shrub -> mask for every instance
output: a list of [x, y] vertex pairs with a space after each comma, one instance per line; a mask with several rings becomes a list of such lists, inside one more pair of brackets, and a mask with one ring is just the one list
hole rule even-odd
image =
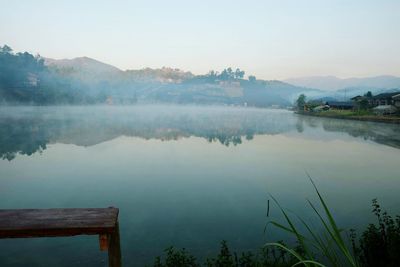
[[370, 224], [362, 234], [359, 241], [359, 247], [356, 247], [357, 254], [362, 266], [368, 267], [379, 266], [385, 266], [390, 267], [399, 266], [400, 260], [400, 216], [398, 216], [394, 219], [385, 211], [382, 210], [376, 198], [372, 202], [372, 211], [375, 215], [377, 219], [377, 224]]

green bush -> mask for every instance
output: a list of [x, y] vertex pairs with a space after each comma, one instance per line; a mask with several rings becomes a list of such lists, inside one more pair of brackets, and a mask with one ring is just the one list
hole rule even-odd
[[[196, 267], [200, 266], [213, 267], [289, 267], [296, 263], [296, 259], [288, 253], [284, 249], [278, 248], [263, 247], [258, 253], [248, 252], [243, 252], [239, 254], [230, 250], [226, 241], [222, 241], [219, 253], [216, 257], [206, 259], [205, 264], [200, 264], [195, 257], [191, 255], [184, 249], [179, 250], [173, 247], [166, 249], [164, 257], [156, 257], [155, 261], [151, 267]], [[302, 253], [298, 247], [298, 253]], [[280, 244], [284, 245], [281, 241]]]
[[373, 212], [377, 218], [377, 224], [370, 224], [366, 230], [362, 234], [359, 240], [359, 246], [355, 248], [361, 265], [367, 267], [383, 266], [392, 267], [399, 266], [400, 262], [400, 217], [398, 214], [394, 220], [387, 212], [382, 210], [377, 200], [375, 198], [372, 202]]

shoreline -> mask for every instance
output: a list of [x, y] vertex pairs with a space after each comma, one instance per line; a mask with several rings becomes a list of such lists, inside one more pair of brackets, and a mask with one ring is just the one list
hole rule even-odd
[[323, 115], [323, 113], [322, 113], [300, 112], [296, 111], [293, 113], [300, 115], [310, 116], [322, 118], [332, 118], [337, 119], [352, 120], [363, 121], [376, 122], [383, 123], [396, 124], [400, 124], [400, 117], [388, 117], [380, 116], [368, 115], [364, 116], [354, 115], [347, 116], [343, 115]]

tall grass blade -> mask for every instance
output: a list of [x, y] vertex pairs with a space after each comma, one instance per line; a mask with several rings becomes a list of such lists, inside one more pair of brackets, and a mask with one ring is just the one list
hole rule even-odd
[[358, 266], [357, 262], [356, 261], [350, 251], [347, 247], [341, 235], [342, 230], [338, 228], [338, 227], [331, 213], [314, 182], [308, 173], [307, 174], [316, 192], [325, 212], [326, 217], [327, 217], [329, 222], [330, 228], [329, 228], [327, 224], [318, 211], [314, 206], [308, 199], [308, 201], [318, 216], [328, 232], [335, 241], [337, 246], [341, 250], [345, 257], [351, 265], [352, 266]]
[[324, 244], [326, 243], [322, 240], [322, 238], [317, 235], [301, 217], [297, 216], [298, 218], [303, 224], [314, 240], [314, 247], [320, 251], [330, 262], [334, 263], [335, 266], [338, 265], [338, 260], [335, 254], [333, 253], [331, 253], [329, 241], [328, 244]]
[[272, 243], [266, 243], [264, 246], [264, 247], [269, 246], [273, 246], [278, 247], [286, 251], [292, 255], [298, 260], [300, 261], [304, 261], [306, 259], [303, 259], [301, 255], [300, 255], [295, 251], [294, 250], [289, 248], [282, 244], [280, 243], [274, 242]]
[[292, 267], [294, 267], [301, 264], [311, 263], [311, 264], [322, 267], [326, 267], [326, 266], [318, 262], [310, 260], [302, 260], [304, 261], [300, 261], [291, 266]]
[[291, 231], [292, 230], [296, 237], [300, 245], [304, 250], [306, 254], [309, 259], [313, 259], [313, 257], [309, 248], [305, 242], [305, 238], [298, 232], [295, 226], [285, 211], [280, 205], [278, 201], [271, 195], [271, 197], [273, 200], [277, 205], [281, 211], [290, 227]]

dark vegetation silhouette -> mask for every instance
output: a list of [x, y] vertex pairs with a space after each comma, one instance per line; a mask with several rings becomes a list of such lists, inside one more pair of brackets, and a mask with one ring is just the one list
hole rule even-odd
[[[370, 267], [375, 266], [384, 266], [393, 267], [397, 266], [400, 262], [400, 215], [393, 217], [383, 210], [376, 199], [373, 199], [372, 204], [373, 212], [377, 219], [377, 223], [371, 223], [365, 231], [361, 234], [358, 246], [354, 241], [353, 244], [354, 248], [362, 266]], [[353, 240], [355, 240], [357, 236], [353, 235]]]
[[[282, 241], [276, 242], [277, 246], [264, 246], [258, 252], [250, 251], [238, 253], [231, 251], [226, 241], [222, 241], [219, 253], [214, 257], [208, 258], [203, 262], [198, 261], [194, 256], [184, 249], [179, 249], [172, 247], [167, 248], [163, 256], [156, 257], [151, 267], [195, 267], [199, 266], [214, 267], [280, 267], [303, 266], [315, 267], [316, 266], [337, 266], [382, 267], [396, 267], [400, 261], [400, 216], [392, 217], [387, 212], [382, 210], [377, 200], [375, 198], [372, 202], [372, 211], [375, 215], [377, 219], [377, 223], [371, 223], [366, 230], [362, 232], [361, 237], [357, 239], [355, 230], [350, 228], [347, 242], [345, 246], [352, 251], [350, 256], [354, 261], [348, 262], [342, 258], [336, 258], [339, 251], [333, 246], [338, 241], [328, 239], [326, 250], [330, 253], [335, 260], [325, 259], [320, 254], [324, 254], [317, 245], [311, 253], [313, 258], [320, 258], [322, 261], [309, 260], [306, 251], [311, 248], [301, 242], [292, 250]], [[290, 231], [305, 240], [307, 238], [298, 233], [294, 232], [294, 226], [289, 226], [286, 229], [278, 223], [277, 226], [285, 231]], [[327, 231], [320, 236], [329, 236]], [[312, 235], [319, 235], [310, 229]], [[299, 261], [299, 258], [303, 258], [303, 262]]]
[[[296, 263], [296, 259], [283, 249], [264, 247], [257, 252], [244, 252], [240, 253], [232, 252], [225, 240], [223, 240], [220, 246], [220, 250], [216, 256], [214, 257], [207, 258], [204, 263], [200, 263], [194, 256], [184, 249], [179, 249], [172, 247], [166, 248], [164, 257], [156, 257], [151, 267], [198, 267], [202, 266], [209, 267], [255, 267], [259, 266], [278, 267], [282, 267], [291, 266]], [[301, 254], [300, 247], [297, 248]]]

